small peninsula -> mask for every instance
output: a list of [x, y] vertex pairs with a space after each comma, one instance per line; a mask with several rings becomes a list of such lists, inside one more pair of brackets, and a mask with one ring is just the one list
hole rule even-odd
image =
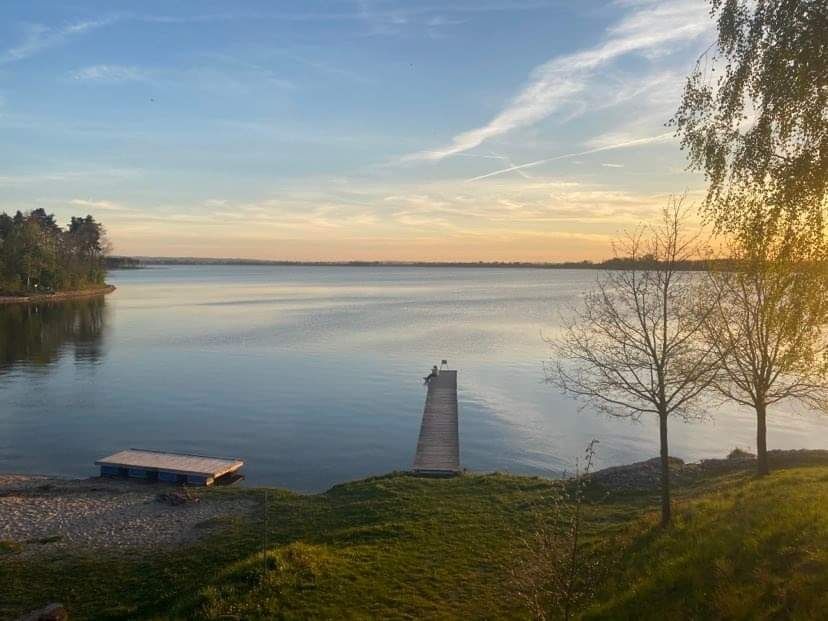
[[72, 217], [67, 227], [61, 227], [53, 215], [40, 208], [27, 213], [17, 211], [12, 217], [6, 213], [0, 214], [0, 304], [53, 301], [111, 293], [116, 288], [105, 283], [106, 271], [105, 252], [108, 246], [103, 226], [90, 215], [83, 217]]

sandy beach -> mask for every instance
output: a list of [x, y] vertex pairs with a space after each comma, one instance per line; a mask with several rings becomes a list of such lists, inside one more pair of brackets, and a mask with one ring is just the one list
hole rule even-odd
[[169, 494], [181, 494], [181, 488], [135, 481], [94, 478], [80, 480], [38, 476], [0, 474], [0, 541], [12, 546], [22, 555], [54, 552], [63, 549], [141, 549], [148, 550], [190, 542], [201, 536], [224, 519], [250, 511], [254, 503], [234, 497], [210, 493], [201, 488], [188, 488], [186, 499], [175, 497], [181, 504], [170, 502]]

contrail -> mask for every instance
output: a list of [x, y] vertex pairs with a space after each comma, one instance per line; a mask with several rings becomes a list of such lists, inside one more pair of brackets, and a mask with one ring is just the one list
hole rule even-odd
[[554, 161], [564, 159], [632, 146], [651, 143], [667, 141], [673, 137], [673, 132], [666, 132], [655, 136], [647, 137], [614, 144], [579, 152], [565, 154], [509, 167], [467, 179], [467, 182], [477, 181], [509, 172], [516, 171]]

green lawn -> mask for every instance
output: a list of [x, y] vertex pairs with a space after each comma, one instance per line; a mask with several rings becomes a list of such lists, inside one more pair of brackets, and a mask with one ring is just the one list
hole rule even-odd
[[[204, 523], [208, 536], [192, 546], [141, 557], [130, 554], [71, 556], [22, 562], [13, 549], [0, 554], [0, 618], [5, 619], [52, 601], [65, 603], [74, 619], [199, 618], [526, 618], [507, 578], [520, 538], [532, 527], [534, 511], [547, 506], [554, 483], [540, 479], [499, 475], [469, 475], [452, 479], [423, 479], [399, 474], [340, 485], [324, 494], [305, 496], [269, 489], [267, 575], [262, 551], [265, 540], [263, 490], [220, 488], [205, 493], [258, 498], [261, 507], [253, 517]], [[597, 599], [583, 615], [589, 618], [817, 618], [828, 606], [828, 466], [787, 469], [760, 481], [745, 473], [714, 478], [678, 490], [676, 526], [666, 532], [657, 528], [656, 499], [647, 495], [608, 496], [592, 493], [585, 512], [587, 546], [605, 568]]]
[[713, 491], [695, 495], [680, 506], [675, 525], [667, 532], [660, 532], [647, 520], [635, 526], [623, 540], [624, 563], [606, 588], [605, 601], [598, 603], [589, 611], [588, 618], [636, 619], [648, 618], [791, 619], [824, 619], [828, 608], [828, 467], [811, 467], [777, 472], [762, 480], [744, 479], [725, 483]]

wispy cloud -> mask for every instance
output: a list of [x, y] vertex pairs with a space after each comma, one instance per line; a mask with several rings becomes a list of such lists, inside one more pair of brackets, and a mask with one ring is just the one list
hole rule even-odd
[[389, 2], [381, 0], [358, 0], [357, 4], [358, 10], [356, 14], [367, 27], [369, 35], [378, 35], [393, 36], [405, 33], [421, 33], [431, 38], [442, 38], [447, 36], [447, 29], [469, 23], [476, 14], [541, 10], [550, 7], [549, 1], [529, 2], [515, 2], [499, 0], [492, 2], [457, 2], [432, 4], [420, 2]]
[[109, 182], [116, 181], [122, 181], [139, 177], [143, 175], [144, 171], [140, 169], [118, 168], [103, 168], [92, 167], [82, 170], [71, 170], [10, 175], [0, 175], [0, 187], [6, 186], [11, 187], [33, 185], [38, 186], [55, 183], [86, 183], [90, 180], [105, 181]]
[[231, 12], [194, 14], [149, 14], [131, 15], [132, 19], [151, 23], [170, 24], [184, 24], [235, 21], [260, 21], [264, 20], [275, 21], [298, 22], [354, 20], [360, 19], [357, 14], [350, 12], [298, 12], [278, 11], [268, 12], [235, 11]]
[[74, 80], [81, 81], [108, 83], [115, 83], [148, 81], [150, 77], [146, 71], [134, 66], [128, 66], [105, 64], [99, 64], [80, 68], [70, 73], [70, 78]]
[[268, 67], [231, 55], [219, 53], [204, 54], [204, 62], [185, 71], [181, 78], [192, 81], [199, 88], [219, 94], [246, 94], [264, 86], [271, 87], [281, 90], [287, 90], [295, 88], [295, 84], [274, 71]]
[[80, 207], [111, 211], [123, 211], [128, 209], [121, 204], [110, 201], [104, 200], [93, 200], [77, 199], [78, 198], [68, 201], [73, 205]]
[[44, 50], [58, 46], [70, 39], [109, 25], [117, 21], [119, 17], [113, 16], [76, 22], [60, 27], [50, 27], [40, 24], [32, 24], [28, 26], [21, 42], [15, 46], [0, 53], [0, 65], [12, 63], [26, 59]]
[[486, 141], [515, 129], [531, 125], [547, 117], [585, 91], [592, 73], [621, 57], [633, 53], [656, 54], [666, 49], [669, 45], [694, 39], [710, 28], [706, 5], [698, 0], [670, 0], [665, 2], [637, 7], [609, 31], [604, 41], [596, 46], [577, 52], [553, 58], [531, 72], [529, 82], [500, 113], [485, 125], [459, 134], [448, 144], [436, 149], [419, 152], [406, 156], [405, 160], [439, 160], [474, 148]]

